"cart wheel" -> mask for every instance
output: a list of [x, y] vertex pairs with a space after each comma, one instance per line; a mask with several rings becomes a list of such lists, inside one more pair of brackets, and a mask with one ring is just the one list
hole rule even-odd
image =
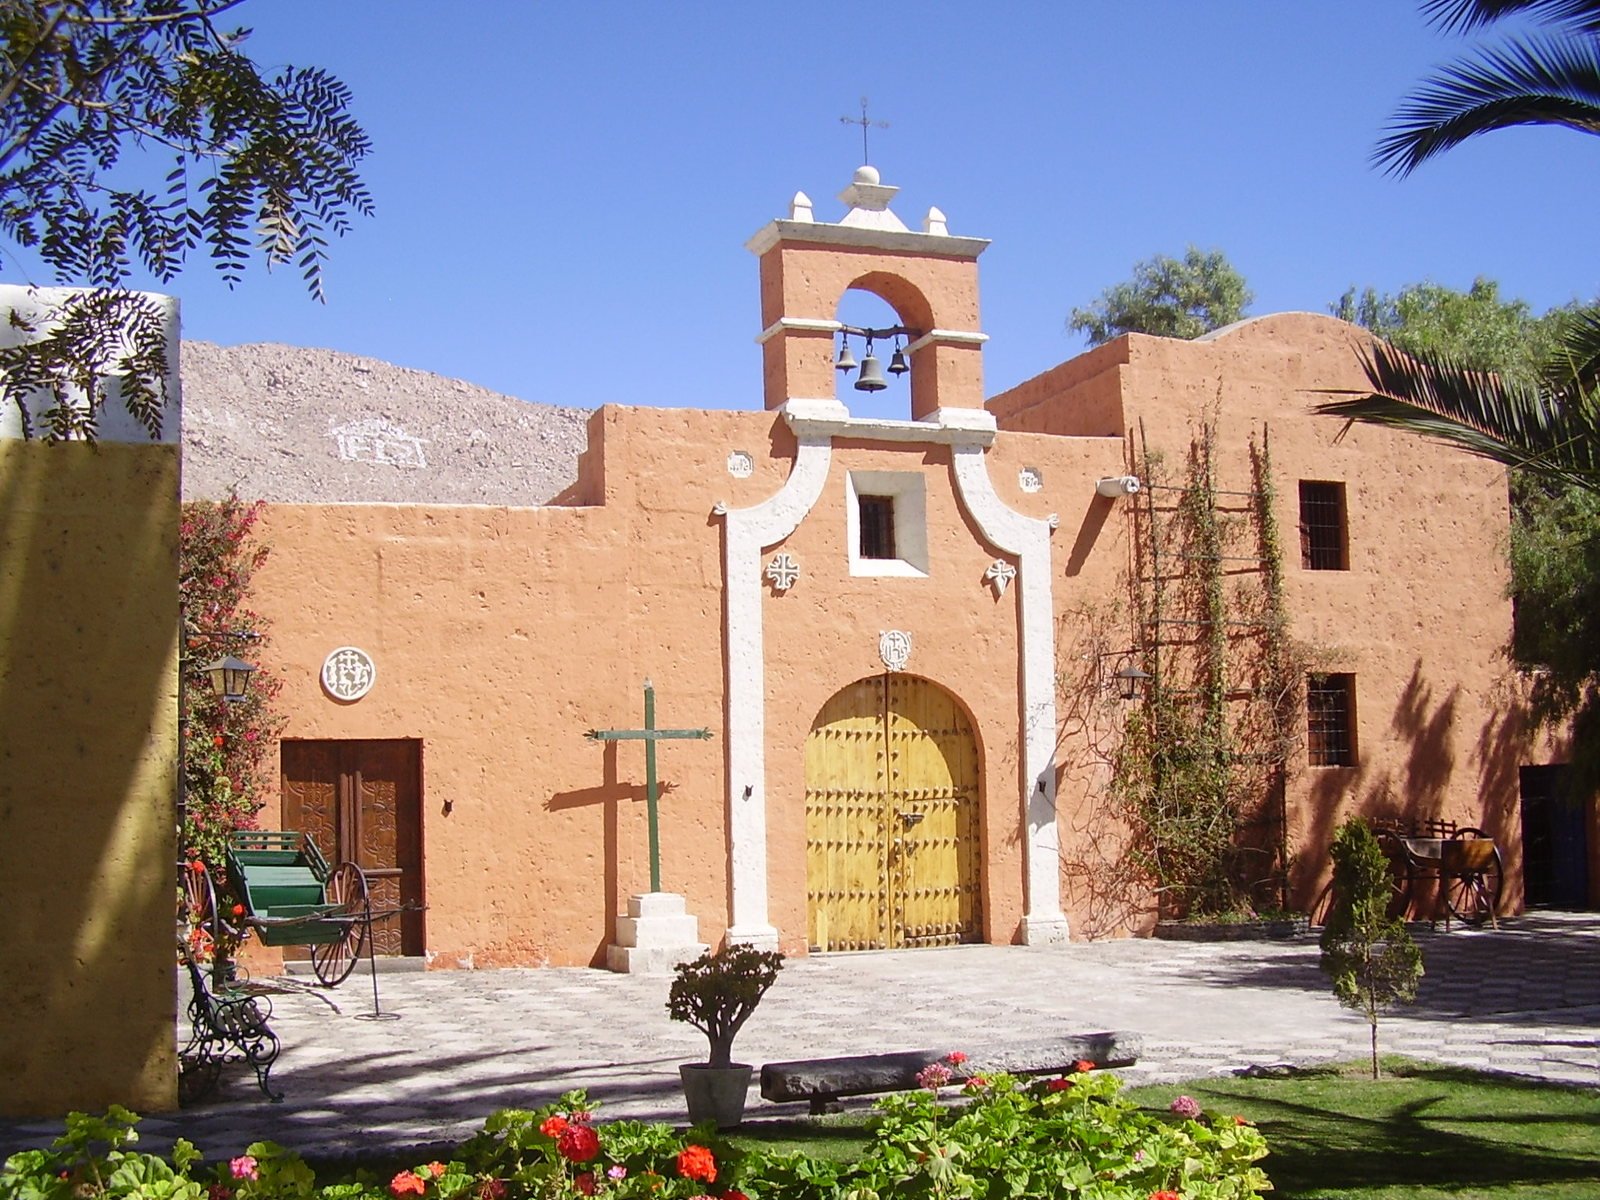
[[338, 906], [337, 913], [345, 921], [342, 933], [335, 941], [309, 947], [314, 972], [321, 983], [328, 987], [338, 986], [354, 969], [370, 934], [370, 908], [366, 878], [360, 867], [350, 862], [343, 862], [329, 875], [326, 886], [326, 903]]
[[1454, 832], [1450, 841], [1464, 843], [1460, 849], [1453, 852], [1444, 883], [1448, 908], [1454, 917], [1470, 925], [1480, 925], [1497, 913], [1503, 884], [1503, 864], [1498, 847], [1481, 829], [1465, 827]]
[[214, 886], [208, 871], [195, 869], [186, 862], [179, 867], [179, 881], [180, 889], [178, 918], [182, 931], [192, 950], [200, 949], [194, 939], [195, 931], [201, 931], [210, 942], [205, 948], [207, 956], [214, 954], [221, 932], [219, 915]]

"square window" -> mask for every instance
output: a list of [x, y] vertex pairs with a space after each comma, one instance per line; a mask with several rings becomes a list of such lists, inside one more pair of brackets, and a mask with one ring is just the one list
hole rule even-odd
[[928, 578], [929, 565], [927, 540], [925, 478], [921, 472], [849, 471], [846, 477], [846, 533], [850, 575], [857, 576]]
[[859, 507], [859, 556], [863, 559], [883, 560], [896, 558], [894, 497], [878, 495], [860, 495], [858, 499]]
[[1300, 526], [1303, 568], [1311, 570], [1348, 570], [1345, 495], [1344, 482], [1303, 481], [1299, 483], [1300, 505]]
[[1354, 767], [1356, 761], [1354, 701], [1354, 676], [1350, 674], [1312, 674], [1307, 681], [1308, 741], [1308, 759], [1310, 766]]

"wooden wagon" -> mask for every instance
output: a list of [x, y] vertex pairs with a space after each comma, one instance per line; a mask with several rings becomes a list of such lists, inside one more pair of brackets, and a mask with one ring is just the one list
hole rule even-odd
[[205, 932], [216, 946], [249, 930], [266, 946], [309, 946], [312, 967], [320, 983], [332, 988], [347, 978], [370, 943], [370, 923], [383, 915], [372, 912], [366, 878], [358, 864], [344, 861], [331, 868], [309, 834], [291, 831], [238, 830], [231, 833], [227, 851], [227, 871], [231, 889], [238, 899], [241, 912], [225, 915], [220, 911], [210, 873], [187, 866], [180, 872], [188, 925]]

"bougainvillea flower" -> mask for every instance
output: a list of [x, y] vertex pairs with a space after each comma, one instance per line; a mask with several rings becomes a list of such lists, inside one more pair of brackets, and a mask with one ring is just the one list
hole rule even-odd
[[558, 1115], [552, 1115], [544, 1120], [539, 1127], [541, 1133], [548, 1137], [556, 1138], [569, 1126], [566, 1119]]
[[421, 1196], [426, 1192], [426, 1181], [419, 1175], [410, 1171], [401, 1171], [394, 1176], [389, 1186], [390, 1193], [398, 1198], [409, 1194]]
[[687, 1146], [678, 1155], [677, 1164], [680, 1175], [707, 1183], [714, 1182], [717, 1176], [717, 1169], [713, 1153], [706, 1147], [692, 1144]]
[[591, 1126], [580, 1124], [568, 1124], [560, 1133], [557, 1139], [557, 1150], [565, 1158], [574, 1163], [583, 1163], [591, 1161], [600, 1154], [600, 1141], [598, 1135]]
[[1187, 1095], [1180, 1095], [1173, 1100], [1169, 1107], [1171, 1112], [1186, 1119], [1197, 1119], [1201, 1113], [1201, 1107], [1195, 1099]]

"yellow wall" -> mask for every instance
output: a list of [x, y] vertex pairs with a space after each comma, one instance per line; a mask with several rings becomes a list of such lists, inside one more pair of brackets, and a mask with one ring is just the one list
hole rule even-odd
[[7, 965], [0, 1000], [0, 1115], [58, 1115], [71, 1108], [97, 1109], [114, 1101], [147, 1112], [175, 1107], [173, 884], [175, 856], [178, 454], [176, 445], [48, 444], [0, 440], [0, 846], [0, 961]]

